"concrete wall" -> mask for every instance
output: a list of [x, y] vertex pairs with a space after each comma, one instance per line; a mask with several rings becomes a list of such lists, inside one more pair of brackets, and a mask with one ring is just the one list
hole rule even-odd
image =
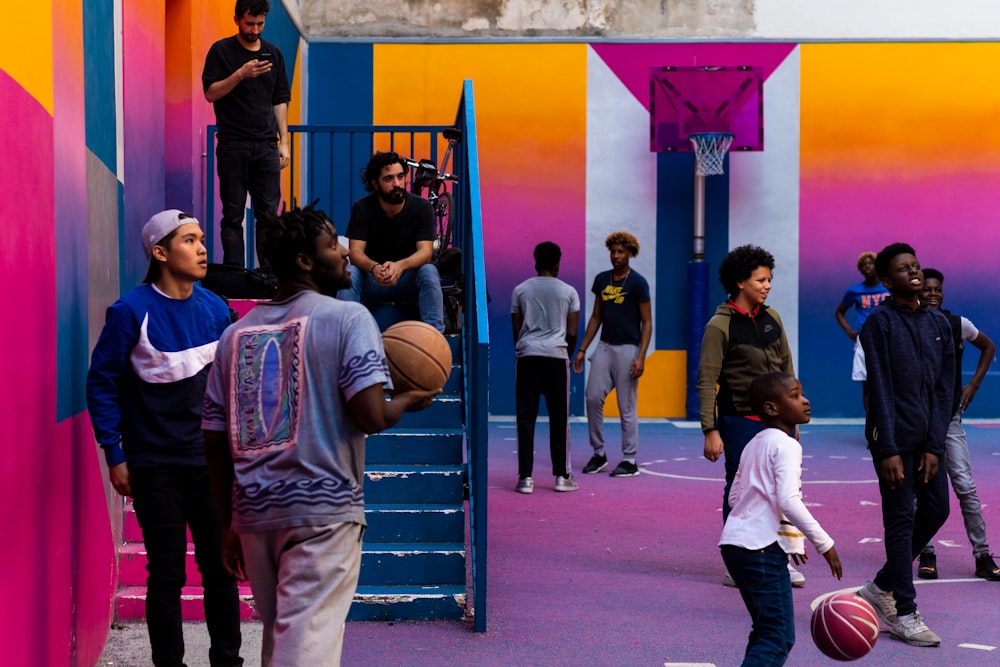
[[303, 0], [299, 3], [285, 0], [286, 5], [300, 5], [301, 25], [308, 37], [426, 38], [431, 39], [476, 38], [656, 39], [727, 38], [822, 40], [885, 39], [994, 39], [1000, 35], [1000, 6], [991, 0], [966, 0], [955, 3], [915, 0], [903, 4], [897, 0], [845, 0], [837, 3], [803, 2], [799, 0], [443, 0], [425, 1], [391, 0]]
[[[202, 95], [200, 77], [204, 55], [213, 40], [234, 33], [231, 2], [203, 3], [196, 0], [54, 0], [50, 2], [14, 2], [5, 7], [8, 30], [0, 50], [0, 96], [5, 114], [0, 136], [0, 267], [6, 314], [0, 332], [0, 421], [4, 426], [6, 448], [0, 472], [0, 504], [9, 541], [0, 552], [0, 587], [7, 601], [0, 613], [0, 664], [15, 667], [90, 667], [97, 662], [113, 618], [123, 500], [108, 486], [106, 468], [91, 429], [84, 392], [90, 352], [103, 325], [107, 306], [141, 280], [145, 265], [138, 232], [151, 214], [168, 206], [203, 214], [205, 127], [214, 117]], [[268, 36], [281, 44], [292, 71], [298, 64], [298, 35], [278, 2], [268, 21]]]

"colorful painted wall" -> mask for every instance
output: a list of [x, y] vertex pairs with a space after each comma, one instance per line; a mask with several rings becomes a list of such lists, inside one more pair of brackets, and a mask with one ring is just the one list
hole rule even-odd
[[[463, 78], [474, 79], [478, 110], [491, 336], [491, 412], [513, 414], [512, 340], [508, 314], [510, 289], [533, 272], [531, 250], [538, 241], [553, 240], [564, 248], [561, 276], [586, 296], [583, 323], [594, 303], [589, 291], [594, 274], [609, 266], [603, 238], [617, 227], [633, 231], [643, 246], [632, 266], [648, 278], [654, 293], [654, 344], [640, 388], [640, 415], [683, 418], [686, 353], [686, 264], [692, 255], [693, 157], [649, 152], [648, 68], [670, 65], [759, 65], [765, 70], [765, 151], [730, 155], [724, 175], [706, 179], [707, 259], [712, 268], [712, 306], [725, 298], [714, 276], [720, 259], [730, 247], [743, 243], [761, 244], [776, 256], [775, 286], [769, 301], [786, 323], [800, 373], [818, 416], [861, 416], [860, 389], [849, 378], [852, 345], [834, 321], [834, 311], [846, 287], [860, 278], [853, 267], [858, 253], [904, 239], [915, 245], [923, 261], [947, 273], [948, 304], [968, 315], [986, 331], [997, 331], [997, 318], [988, 304], [997, 295], [987, 276], [995, 226], [991, 219], [999, 156], [990, 120], [996, 116], [997, 97], [978, 84], [1000, 45], [951, 43], [794, 44], [770, 43], [629, 44], [600, 43], [416, 44], [310, 43], [308, 80], [325, 82], [310, 86], [305, 118], [311, 123], [449, 123]], [[1000, 415], [1000, 387], [987, 380], [969, 415]], [[583, 377], [573, 380], [572, 412], [582, 414]]]
[[[531, 248], [541, 240], [554, 240], [565, 250], [561, 275], [585, 296], [584, 321], [592, 305], [592, 275], [608, 266], [603, 237], [614, 228], [630, 229], [643, 245], [633, 267], [648, 277], [654, 292], [654, 342], [641, 388], [640, 409], [643, 416], [684, 417], [686, 267], [691, 247], [693, 157], [648, 152], [648, 70], [649, 66], [757, 64], [765, 70], [765, 151], [730, 155], [724, 176], [707, 179], [707, 259], [714, 268], [730, 246], [753, 241], [772, 250], [778, 262], [771, 302], [787, 323], [798, 367], [817, 416], [860, 416], [860, 389], [848, 380], [851, 346], [832, 316], [844, 288], [857, 279], [856, 254], [901, 239], [916, 245], [921, 260], [946, 272], [947, 303], [995, 336], [1000, 327], [994, 307], [1000, 288], [991, 276], [999, 233], [995, 221], [1000, 148], [994, 127], [1000, 96], [984, 85], [1000, 45], [991, 43], [640, 44], [580, 43], [433, 44], [316, 42], [304, 48], [280, 3], [274, 3], [265, 34], [285, 51], [293, 83], [292, 121], [320, 123], [450, 123], [463, 79], [473, 78], [477, 94], [491, 333], [491, 412], [514, 412], [509, 295], [515, 284], [532, 274]], [[14, 665], [90, 665], [97, 659], [111, 620], [121, 502], [105, 485], [106, 472], [90, 431], [83, 391], [89, 354], [109, 303], [138, 282], [144, 268], [137, 233], [151, 212], [173, 205], [204, 215], [206, 128], [213, 118], [199, 87], [202, 58], [213, 39], [233, 33], [229, 2], [206, 5], [188, 0], [57, 0], [8, 6], [10, 30], [0, 52], [0, 95], [6, 112], [0, 138], [0, 230], [0, 276], [7, 287], [8, 323], [0, 337], [8, 352], [0, 362], [0, 412], [9, 440], [0, 488], [11, 547], [0, 556], [0, 582], [11, 603], [0, 614], [0, 663]], [[969, 414], [1000, 417], [1000, 383], [988, 378]], [[573, 412], [582, 414], [583, 377], [573, 379]], [[712, 284], [711, 303], [722, 301], [721, 287]]]
[[[0, 99], [5, 112], [0, 134], [0, 212], [0, 278], [6, 287], [7, 323], [0, 331], [0, 343], [7, 352], [0, 360], [0, 420], [5, 426], [7, 444], [0, 482], [3, 529], [10, 538], [0, 557], [0, 588], [8, 600], [0, 614], [0, 664], [14, 666], [91, 666], [97, 662], [112, 620], [117, 571], [116, 552], [121, 530], [121, 499], [107, 486], [103, 458], [95, 444], [86, 409], [84, 386], [90, 351], [102, 326], [106, 307], [141, 280], [145, 263], [137, 233], [151, 214], [170, 205], [202, 214], [205, 131], [213, 112], [202, 96], [200, 77], [203, 57], [212, 41], [234, 32], [231, 3], [202, 4], [191, 0], [55, 0], [41, 3], [15, 2], [6, 7], [9, 33], [0, 49]], [[269, 19], [269, 31], [279, 36], [292, 70], [298, 64], [298, 37], [278, 2]]]

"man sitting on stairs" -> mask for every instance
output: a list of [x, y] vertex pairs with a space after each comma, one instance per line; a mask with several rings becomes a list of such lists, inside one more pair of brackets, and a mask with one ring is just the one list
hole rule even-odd
[[435, 234], [433, 209], [428, 201], [406, 190], [408, 166], [396, 152], [378, 152], [372, 156], [361, 175], [365, 188], [371, 193], [353, 203], [346, 234], [349, 240], [350, 274], [351, 285], [337, 294], [339, 299], [359, 301], [370, 307], [383, 303], [418, 303], [422, 321], [444, 333], [443, 299], [439, 274], [436, 266], [431, 262]]
[[406, 410], [426, 408], [438, 392], [404, 391], [386, 401], [384, 385], [390, 379], [378, 329], [370, 313], [360, 305], [330, 298], [348, 284], [346, 249], [338, 243], [336, 228], [323, 212], [308, 208], [260, 217], [261, 246], [278, 279], [278, 292], [272, 301], [261, 303], [223, 333], [206, 389], [203, 423], [206, 456], [223, 523], [223, 565], [235, 577], [249, 580], [263, 628], [261, 665], [339, 666], [345, 621], [358, 583], [365, 521], [363, 495], [365, 436], [394, 426]]

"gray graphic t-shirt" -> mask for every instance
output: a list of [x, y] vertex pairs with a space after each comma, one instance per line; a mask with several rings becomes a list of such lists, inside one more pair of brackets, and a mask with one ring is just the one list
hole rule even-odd
[[261, 303], [222, 334], [207, 385], [202, 429], [227, 432], [235, 470], [232, 526], [237, 531], [255, 531], [347, 521], [364, 524], [363, 483], [365, 434], [351, 422], [346, 403], [359, 391], [390, 380], [380, 334], [371, 313], [358, 303], [340, 301], [307, 290], [281, 302]]

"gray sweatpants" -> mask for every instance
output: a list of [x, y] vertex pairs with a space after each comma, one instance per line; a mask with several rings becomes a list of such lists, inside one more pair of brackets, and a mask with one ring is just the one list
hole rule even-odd
[[298, 527], [240, 534], [248, 576], [263, 627], [261, 666], [266, 667], [299, 667], [305, 665], [338, 666], [340, 662], [345, 622], [359, 579], [363, 527], [358, 523], [342, 522], [328, 525]]
[[636, 457], [638, 446], [637, 400], [638, 378], [630, 378], [630, 368], [638, 353], [638, 345], [615, 345], [599, 342], [595, 351], [590, 358], [590, 370], [585, 391], [589, 438], [596, 455], [604, 454], [605, 443], [603, 430], [604, 422], [604, 406], [607, 395], [615, 388], [621, 423], [621, 441], [623, 458], [632, 459]]

